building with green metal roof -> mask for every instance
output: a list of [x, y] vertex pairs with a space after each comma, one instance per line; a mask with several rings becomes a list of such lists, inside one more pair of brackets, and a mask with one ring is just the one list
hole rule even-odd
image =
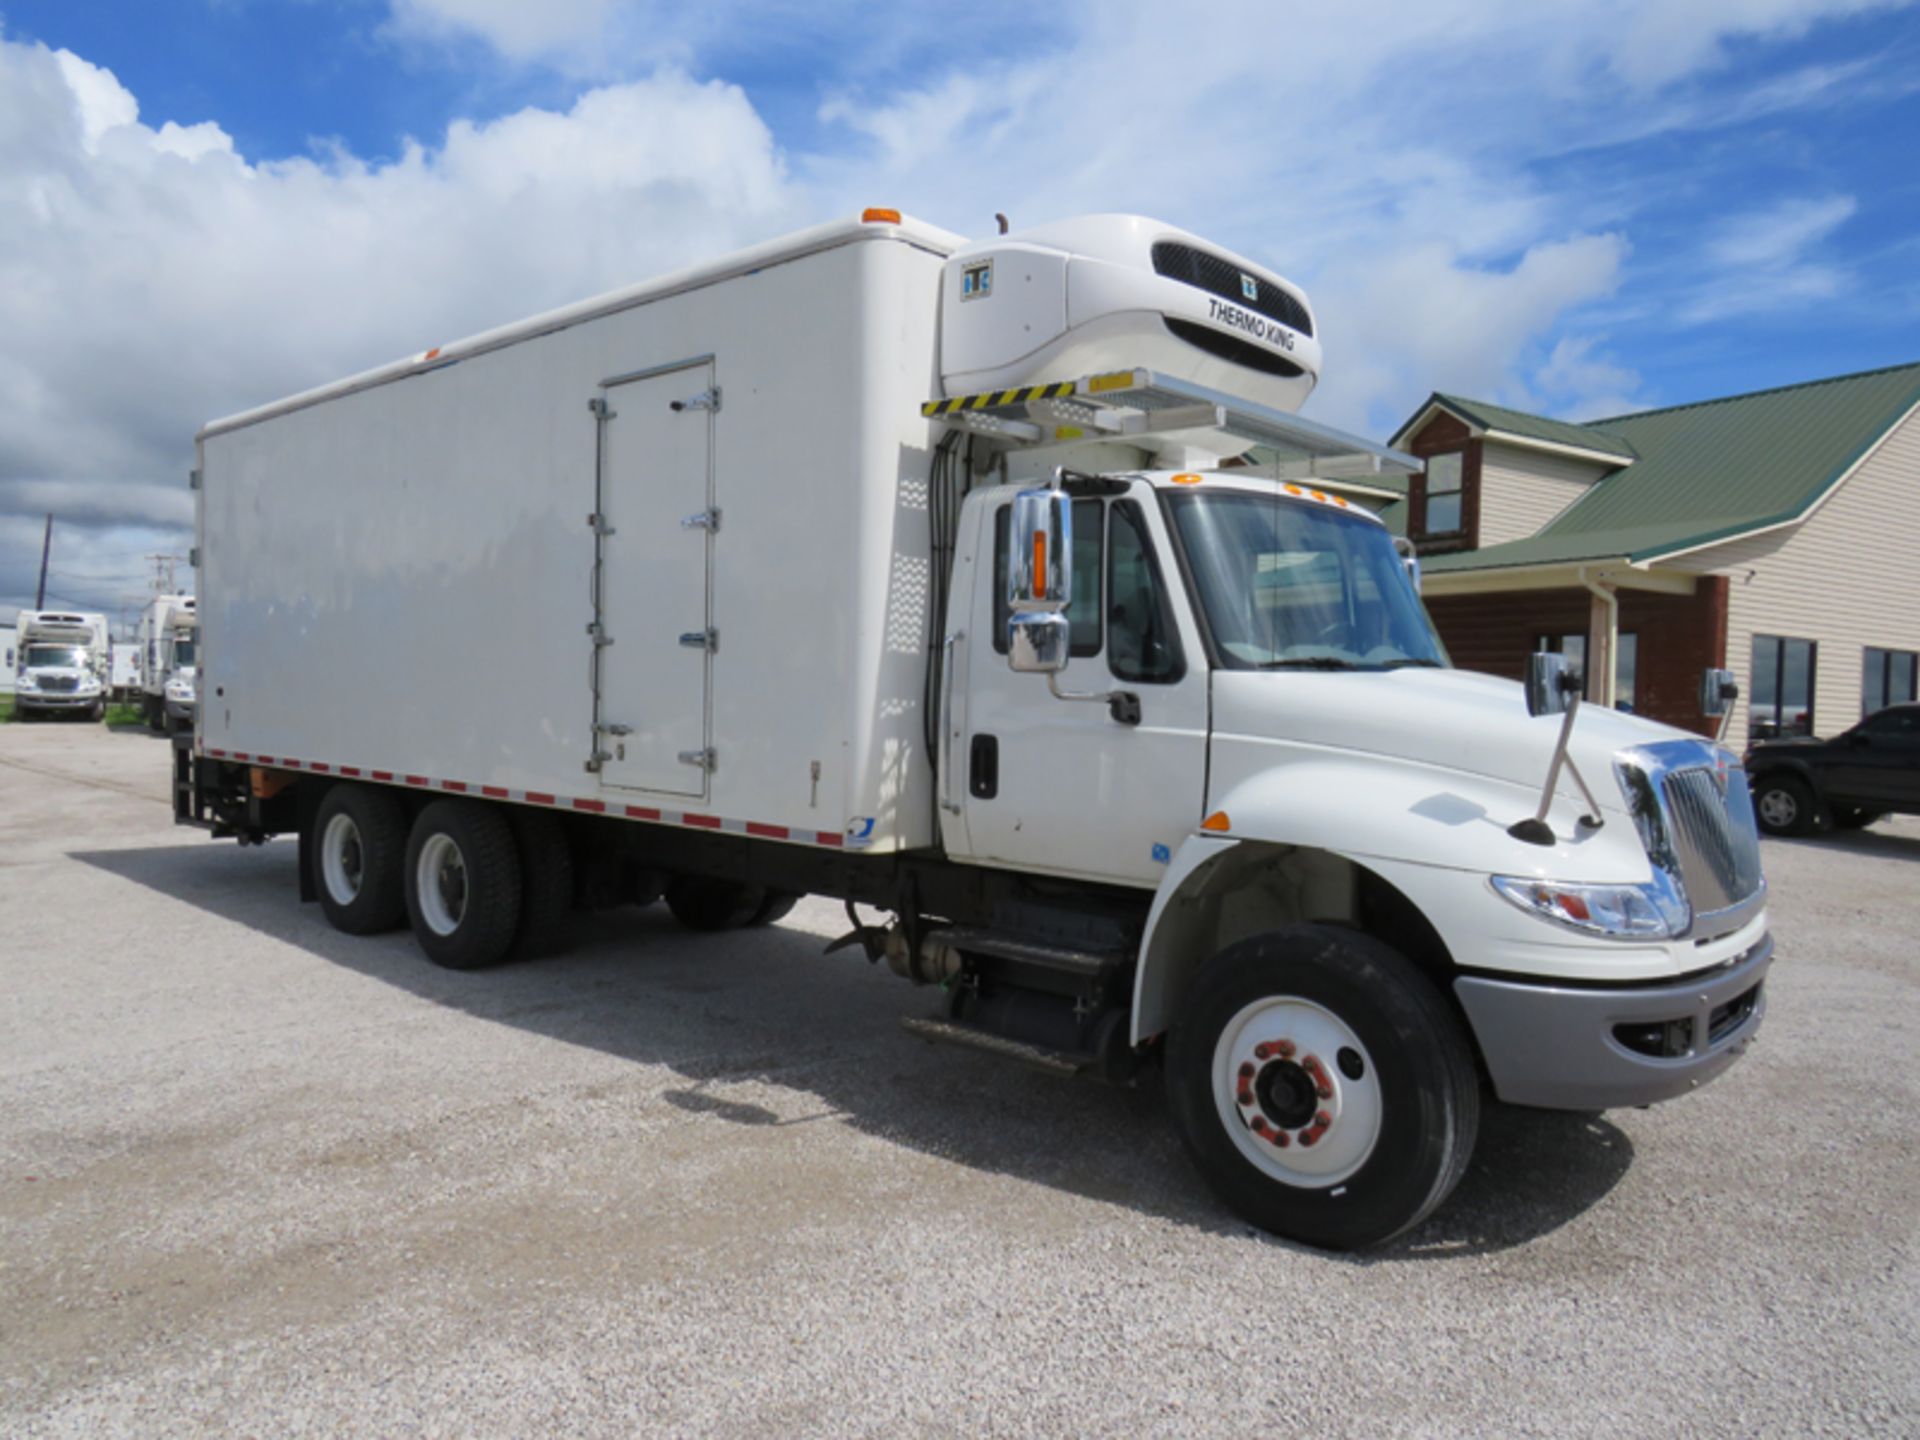
[[1735, 670], [1745, 697], [1727, 738], [1799, 730], [1833, 733], [1880, 705], [1914, 697], [1920, 630], [1920, 362], [1736, 396], [1582, 422], [1538, 416], [1456, 395], [1434, 393], [1390, 441], [1427, 462], [1388, 517], [1414, 539], [1422, 555], [1428, 605], [1458, 664], [1518, 677], [1531, 649], [1568, 651], [1588, 673], [1589, 696], [1697, 729], [1711, 728], [1698, 709], [1699, 671], [1714, 664]]

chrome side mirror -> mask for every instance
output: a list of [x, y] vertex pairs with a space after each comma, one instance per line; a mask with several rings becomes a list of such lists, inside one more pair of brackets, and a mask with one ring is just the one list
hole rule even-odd
[[1013, 612], [1064, 612], [1069, 605], [1072, 543], [1071, 501], [1068, 495], [1058, 489], [1037, 489], [1018, 492], [1012, 505], [1012, 562], [1009, 568], [1009, 600]]
[[1064, 612], [1017, 612], [1010, 618], [1008, 656], [1010, 668], [1017, 673], [1036, 673], [1055, 674], [1065, 669], [1069, 659], [1071, 624]]
[[1569, 709], [1580, 687], [1579, 681], [1570, 670], [1564, 655], [1550, 652], [1535, 652], [1529, 656], [1528, 670], [1525, 685], [1528, 713], [1534, 717], [1564, 713]]
[[1708, 717], [1718, 717], [1727, 713], [1740, 693], [1734, 674], [1730, 670], [1709, 667], [1703, 672], [1700, 695], [1700, 711]]
[[1396, 536], [1393, 540], [1393, 545], [1403, 564], [1416, 594], [1421, 592], [1421, 565], [1414, 542], [1405, 536]]

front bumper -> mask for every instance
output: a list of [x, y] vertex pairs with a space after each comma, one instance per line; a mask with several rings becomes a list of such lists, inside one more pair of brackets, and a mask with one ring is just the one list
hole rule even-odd
[[1645, 1105], [1689, 1092], [1717, 1076], [1737, 1059], [1757, 1030], [1765, 1012], [1764, 978], [1773, 956], [1773, 939], [1766, 933], [1746, 953], [1723, 967], [1658, 985], [1603, 989], [1577, 988], [1473, 976], [1456, 979], [1455, 990], [1473, 1028], [1499, 1098], [1510, 1103], [1556, 1109], [1589, 1110]]
[[90, 709], [104, 702], [104, 693], [98, 692], [88, 694], [65, 692], [15, 692], [14, 701], [16, 708], [52, 711]]
[[182, 700], [168, 697], [165, 702], [165, 713], [170, 718], [181, 721], [190, 722], [194, 719], [198, 701], [191, 699]]

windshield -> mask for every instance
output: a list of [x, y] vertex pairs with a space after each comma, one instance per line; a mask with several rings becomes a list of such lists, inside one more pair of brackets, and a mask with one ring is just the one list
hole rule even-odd
[[21, 664], [23, 668], [85, 668], [87, 664], [87, 652], [80, 646], [45, 644], [30, 644], [26, 648]]
[[1234, 668], [1381, 669], [1415, 665], [1445, 666], [1447, 658], [1386, 530], [1374, 521], [1321, 505], [1259, 495], [1216, 491], [1170, 494], [1168, 500], [1215, 641], [1225, 663]]
[[172, 651], [172, 661], [175, 668], [195, 665], [195, 642], [189, 638], [175, 641]]

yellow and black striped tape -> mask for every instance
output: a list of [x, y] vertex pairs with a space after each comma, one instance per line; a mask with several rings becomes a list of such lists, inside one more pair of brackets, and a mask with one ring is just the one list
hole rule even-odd
[[924, 403], [922, 407], [923, 418], [932, 418], [962, 411], [973, 411], [1035, 401], [1065, 398], [1076, 392], [1076, 381], [1066, 381], [952, 398]]

